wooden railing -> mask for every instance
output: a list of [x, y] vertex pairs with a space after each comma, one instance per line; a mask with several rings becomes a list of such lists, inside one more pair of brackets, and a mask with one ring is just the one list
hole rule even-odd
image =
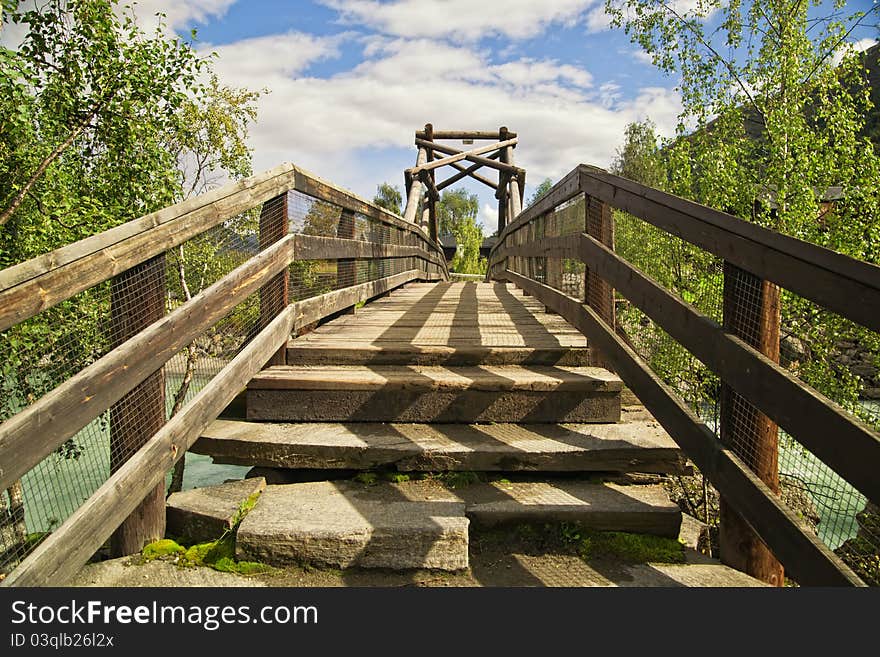
[[[448, 273], [442, 250], [419, 229], [398, 216], [327, 183], [293, 165], [287, 164], [130, 222], [0, 272], [0, 332], [108, 280], [134, 285], [124, 310], [134, 318], [133, 306], [159, 301], [158, 315], [133, 325], [127, 316], [129, 337], [56, 388], [0, 424], [0, 492], [10, 486], [88, 424], [143, 389], [145, 383], [159, 375], [158, 403], [146, 411], [157, 417], [138, 417], [143, 424], [161, 428], [145, 437], [138, 449], [69, 517], [32, 550], [4, 580], [3, 585], [62, 584], [96, 552], [156, 487], [161, 488], [158, 503], [164, 509], [164, 483], [167, 471], [266, 363], [283, 362], [286, 340], [301, 328], [414, 280], [448, 280]], [[164, 253], [244, 212], [263, 206], [258, 233], [261, 251], [168, 314], [164, 316]], [[235, 356], [186, 404], [167, 421], [161, 370], [167, 361], [250, 296], [260, 294], [259, 324]], [[291, 303], [288, 294], [289, 264], [305, 260], [337, 260], [339, 272], [350, 271], [348, 286]], [[336, 237], [289, 233], [287, 197], [293, 191], [339, 208], [342, 214]], [[390, 275], [358, 283], [355, 274], [355, 260], [381, 258], [413, 263]], [[383, 225], [400, 238], [387, 243], [353, 239], [355, 216]], [[140, 273], [161, 261], [160, 275], [147, 279]], [[113, 312], [120, 313], [121, 303], [114, 305]]]
[[[719, 439], [672, 387], [659, 377], [614, 327], [613, 288], [722, 379], [723, 385], [735, 391], [871, 500], [880, 500], [880, 437], [874, 429], [809, 386], [742, 337], [725, 315], [724, 326], [704, 315], [614, 252], [610, 209], [615, 207], [725, 260], [725, 275], [732, 267], [753, 278], [757, 288], [766, 279], [874, 331], [880, 330], [880, 268], [588, 166], [580, 165], [505, 228], [489, 257], [489, 279], [511, 281], [582, 331], [611, 368], [615, 370], [720, 493], [799, 584], [860, 585], [862, 581], [804, 523], [757, 474], [750, 458]], [[586, 214], [582, 231], [564, 236], [548, 234], [544, 224], [550, 213], [576, 199], [583, 199]], [[576, 299], [560, 290], [549, 260], [571, 259], [586, 265], [585, 296]]]

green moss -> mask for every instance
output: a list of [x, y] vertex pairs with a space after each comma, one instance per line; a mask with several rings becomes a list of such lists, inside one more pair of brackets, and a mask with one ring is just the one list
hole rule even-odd
[[211, 565], [215, 570], [243, 575], [253, 575], [265, 573], [274, 570], [271, 566], [257, 562], [243, 561], [236, 561], [229, 557], [222, 557]]
[[387, 472], [383, 474], [383, 479], [393, 483], [401, 483], [405, 482], [410, 481], [411, 478], [409, 474], [402, 473], [396, 472]]
[[378, 481], [378, 475], [374, 472], [367, 471], [359, 473], [353, 477], [353, 480], [366, 485], [375, 485]]
[[180, 545], [175, 541], [170, 539], [162, 539], [149, 544], [143, 548], [142, 553], [143, 558], [147, 561], [166, 557], [182, 555], [186, 552], [185, 548]]
[[631, 563], [681, 563], [685, 562], [684, 547], [677, 539], [649, 535], [620, 532], [598, 532], [583, 530], [576, 536], [563, 536], [566, 540], [575, 542], [580, 556], [585, 560], [596, 558], [612, 558]]
[[438, 479], [451, 488], [460, 488], [472, 485], [481, 482], [480, 476], [476, 472], [468, 471], [451, 471], [438, 474]]
[[261, 495], [261, 491], [257, 491], [249, 496], [240, 506], [238, 510], [232, 519], [233, 528], [237, 528], [246, 515], [254, 508]]
[[587, 561], [596, 558], [611, 558], [630, 563], [681, 563], [685, 562], [684, 545], [675, 539], [651, 535], [609, 531], [597, 531], [582, 527], [576, 523], [560, 523], [558, 531], [563, 542], [574, 547], [582, 558]]

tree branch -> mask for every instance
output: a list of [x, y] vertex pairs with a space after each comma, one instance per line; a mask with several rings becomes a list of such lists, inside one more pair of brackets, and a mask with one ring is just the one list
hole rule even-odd
[[100, 103], [80, 122], [67, 138], [45, 157], [23, 187], [15, 196], [10, 206], [0, 214], [0, 226], [4, 226], [21, 204], [29, 192], [46, 170], [75, 140], [88, 126], [97, 114], [101, 106]]

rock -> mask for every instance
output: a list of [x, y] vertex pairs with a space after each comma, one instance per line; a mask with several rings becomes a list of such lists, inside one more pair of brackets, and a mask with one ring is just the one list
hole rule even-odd
[[213, 486], [193, 489], [172, 494], [168, 499], [166, 505], [167, 535], [180, 537], [192, 542], [203, 542], [217, 539], [226, 531], [232, 529], [240, 519], [242, 506], [254, 495], [262, 493], [266, 487], [266, 479], [259, 477]]
[[237, 558], [278, 565], [312, 563], [344, 568], [354, 566], [370, 568], [460, 570], [468, 567], [468, 520], [465, 516], [465, 504], [439, 486], [425, 487], [400, 487], [390, 484], [366, 486], [352, 482], [315, 482], [267, 487], [259, 505], [244, 520], [238, 530], [236, 548]]

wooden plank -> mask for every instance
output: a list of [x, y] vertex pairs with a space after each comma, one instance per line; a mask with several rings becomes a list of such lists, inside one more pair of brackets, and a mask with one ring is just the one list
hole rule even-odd
[[865, 586], [859, 578], [734, 454], [720, 443], [712, 432], [668, 386], [603, 321], [592, 309], [556, 290], [508, 270], [501, 275], [533, 295], [584, 333], [593, 344], [598, 347], [614, 366], [616, 372], [700, 470], [730, 502], [780, 559], [791, 577], [803, 585], [832, 586]]
[[495, 253], [498, 258], [503, 258], [511, 256], [530, 257], [547, 257], [569, 259], [578, 259], [581, 253], [580, 240], [580, 233], [546, 238], [538, 241], [528, 242], [519, 245], [505, 246], [500, 246]]
[[[416, 222], [416, 215], [421, 197], [423, 185], [421, 181], [410, 173], [409, 178], [411, 181], [409, 188], [407, 200], [403, 216], [404, 221], [411, 228], [415, 226]], [[423, 147], [418, 150], [416, 164], [418, 166], [427, 162], [427, 149]]]
[[293, 256], [293, 237], [289, 236], [248, 261], [174, 311], [108, 353], [11, 418], [0, 424], [0, 491], [29, 470], [159, 368], [197, 336], [224, 316], [237, 304], [258, 290], [260, 286], [288, 265]]
[[293, 165], [286, 164], [254, 177], [239, 181], [56, 250], [0, 272], [0, 330], [6, 329], [91, 287], [109, 279], [152, 257], [172, 248], [240, 213], [282, 193], [292, 187], [298, 171]]
[[[497, 190], [497, 184], [491, 180], [479, 174], [471, 172], [468, 175], [474, 179], [484, 184], [493, 189]], [[469, 171], [472, 167], [465, 167], [457, 162], [449, 164], [460, 172], [456, 175], [464, 175], [464, 173]], [[482, 167], [482, 164], [472, 165], [473, 166]], [[452, 178], [444, 182], [450, 183]], [[494, 159], [495, 153], [489, 159]]]
[[[497, 185], [487, 178], [473, 174], [484, 165], [477, 163], [467, 167], [462, 167], [457, 162], [452, 166], [458, 169], [459, 172], [437, 185], [438, 192], [447, 187], [470, 175], [476, 179], [488, 185], [494, 189], [497, 189]], [[498, 159], [500, 156], [500, 151], [489, 155], [489, 159]]]
[[[418, 139], [416, 145], [423, 146], [427, 149], [429, 154], [428, 161], [421, 165], [408, 169], [409, 173], [414, 176], [422, 171], [431, 170], [466, 159], [515, 145], [517, 141], [515, 138], [468, 150], [460, 150], [449, 147], [437, 148], [432, 140], [426, 139]], [[455, 152], [447, 157], [431, 161], [430, 156], [434, 149], [444, 152], [451, 150]]]
[[79, 570], [141, 500], [145, 493], [164, 480], [165, 474], [173, 465], [178, 455], [182, 455], [260, 369], [265, 361], [287, 340], [292, 328], [294, 312], [293, 306], [288, 306], [217, 375], [130, 459], [58, 528], [49, 535], [0, 585], [5, 586], [32, 586], [63, 585]]
[[[495, 131], [443, 131], [433, 130], [433, 139], [464, 140], [469, 139], [480, 140], [499, 140], [499, 133]], [[424, 139], [426, 136], [425, 130], [415, 132], [416, 139]], [[508, 132], [509, 138], [514, 138], [518, 135], [512, 132]]]
[[875, 331], [880, 331], [880, 267], [848, 257], [830, 250], [762, 227], [721, 212], [639, 184], [594, 168], [580, 165], [581, 187], [583, 191], [729, 261], [759, 277], [773, 282]]
[[[524, 170], [492, 160], [483, 156], [467, 154], [463, 159], [476, 163], [480, 163], [485, 166], [502, 171], [506, 171], [514, 174]], [[429, 143], [433, 145], [434, 150], [454, 156], [465, 152], [460, 149], [451, 147], [434, 142], [427, 142], [424, 140], [416, 140], [417, 145], [424, 146]]]
[[503, 239], [537, 217], [550, 211], [581, 193], [581, 178], [579, 169], [575, 169], [554, 185], [551, 190], [532, 205], [526, 208], [512, 221], [506, 227], [499, 237], [496, 247], [502, 243]]
[[868, 426], [750, 346], [726, 331], [714, 321], [698, 312], [590, 236], [582, 235], [581, 240], [581, 259], [588, 263], [628, 299], [746, 399], [764, 412], [820, 459], [871, 499], [880, 499], [880, 479], [876, 475], [876, 466], [880, 461], [880, 437]]
[[295, 260], [324, 260], [416, 257], [439, 265], [439, 259], [436, 255], [427, 252], [422, 246], [408, 246], [370, 242], [359, 240], [298, 234], [293, 236], [295, 256]]
[[292, 304], [295, 309], [295, 317], [294, 328], [300, 328], [324, 318], [341, 310], [389, 291], [410, 281], [430, 277], [428, 273], [415, 270], [410, 270], [395, 275], [330, 292]]
[[[115, 346], [119, 346], [162, 318], [165, 312], [166, 266], [165, 254], [161, 254], [142, 263], [114, 278], [111, 285], [111, 333]], [[165, 422], [166, 416], [164, 371], [160, 368], [129, 391], [110, 408], [110, 472], [118, 470]], [[165, 500], [164, 483], [148, 493], [138, 506], [113, 534], [111, 541], [111, 553], [115, 558], [140, 551], [144, 545], [163, 537], [165, 532]]]

